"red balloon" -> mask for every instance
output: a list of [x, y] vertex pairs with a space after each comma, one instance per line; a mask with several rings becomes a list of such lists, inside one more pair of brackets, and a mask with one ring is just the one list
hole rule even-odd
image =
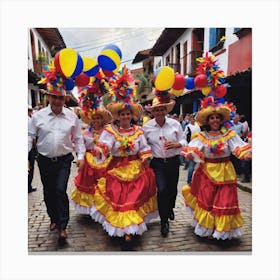
[[222, 85], [219, 85], [219, 87], [218, 85], [214, 91], [215, 96], [216, 98], [220, 98], [224, 97], [227, 91], [227, 90], [226, 86]]
[[112, 71], [109, 71], [102, 69], [102, 71], [106, 77], [111, 77], [115, 75], [116, 74]]
[[184, 89], [186, 82], [185, 77], [182, 75], [177, 73], [176, 75], [175, 73], [175, 79], [174, 83], [172, 87], [175, 90], [179, 90]]
[[88, 85], [90, 81], [90, 77], [83, 73], [79, 74], [75, 79], [75, 85], [78, 86], [82, 86], [80, 87]]
[[207, 86], [208, 84], [207, 76], [203, 74], [200, 74], [196, 76], [194, 80], [194, 83], [197, 88], [201, 89]]
[[59, 53], [61, 52], [57, 52], [55, 55], [54, 61], [54, 65], [56, 70], [56, 72], [60, 73], [62, 76], [62, 77], [66, 78], [63, 73], [60, 66], [59, 59]]

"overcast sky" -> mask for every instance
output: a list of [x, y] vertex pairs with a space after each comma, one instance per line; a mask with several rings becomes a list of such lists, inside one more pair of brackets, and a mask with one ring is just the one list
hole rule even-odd
[[153, 46], [163, 30], [163, 28], [139, 28], [134, 28], [58, 28], [61, 34], [67, 47], [72, 48], [79, 52], [80, 55], [94, 57], [96, 58], [104, 47], [109, 44], [115, 44], [122, 50], [122, 56], [121, 65], [126, 64], [131, 70], [136, 69], [142, 66], [142, 63], [132, 64], [131, 63], [139, 51], [151, 48]]

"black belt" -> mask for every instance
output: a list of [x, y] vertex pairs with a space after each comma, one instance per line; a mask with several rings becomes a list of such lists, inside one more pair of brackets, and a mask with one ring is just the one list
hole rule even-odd
[[160, 161], [166, 163], [173, 160], [178, 159], [178, 155], [175, 156], [166, 158], [159, 158], [153, 157], [153, 161], [154, 160]]
[[40, 156], [41, 158], [50, 160], [52, 162], [57, 162], [66, 158], [73, 153], [68, 153], [68, 154], [60, 156], [50, 158], [42, 155], [43, 154], [39, 154], [39, 158]]

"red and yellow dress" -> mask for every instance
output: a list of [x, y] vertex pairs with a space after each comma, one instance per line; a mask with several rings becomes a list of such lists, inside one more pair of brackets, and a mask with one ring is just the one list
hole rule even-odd
[[86, 130], [83, 135], [85, 144], [86, 150], [84, 161], [84, 167], [77, 175], [74, 180], [74, 184], [75, 186], [71, 194], [71, 203], [75, 210], [82, 214], [90, 214], [92, 209], [93, 203], [93, 195], [95, 191], [95, 187], [98, 179], [104, 176], [106, 172], [106, 169], [112, 157], [108, 157], [102, 163], [96, 162], [94, 156], [95, 154], [94, 147], [98, 140], [103, 130], [103, 128], [100, 130]]
[[245, 142], [233, 131], [230, 129], [223, 132], [202, 132], [194, 139], [182, 150], [181, 154], [186, 157], [190, 154], [194, 156], [194, 161], [200, 163], [194, 174], [191, 186], [187, 185], [182, 188], [182, 193], [184, 197], [186, 206], [193, 218], [193, 225], [195, 234], [204, 237], [212, 236], [217, 239], [229, 239], [239, 237], [242, 233], [243, 219], [238, 205], [237, 182], [236, 174], [233, 165], [230, 160], [231, 153], [240, 159], [244, 159], [244, 155], [251, 152], [251, 146]]
[[151, 151], [146, 141], [142, 128], [135, 125], [128, 129], [122, 129], [113, 124], [111, 124], [106, 127], [101, 136], [97, 145], [102, 151], [103, 155], [107, 155], [110, 150], [112, 159], [107, 169], [106, 176], [99, 179], [93, 196], [95, 209], [91, 213], [92, 218], [102, 224], [106, 232], [111, 236], [116, 236], [120, 237], [126, 234], [136, 234], [140, 235], [147, 230], [146, 224], [149, 220], [158, 217], [155, 176], [153, 170], [149, 167], [142, 165], [142, 160], [152, 157]]

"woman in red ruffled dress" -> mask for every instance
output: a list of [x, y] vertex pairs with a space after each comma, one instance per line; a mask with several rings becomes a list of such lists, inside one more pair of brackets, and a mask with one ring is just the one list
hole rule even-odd
[[199, 133], [197, 137], [190, 142], [188, 146], [180, 153], [188, 159], [192, 159], [199, 164], [193, 176], [191, 186], [187, 185], [182, 188], [182, 192], [184, 197], [186, 206], [193, 218], [194, 233], [202, 237], [213, 237], [221, 240], [236, 238], [242, 235], [243, 219], [239, 209], [237, 189], [237, 177], [233, 165], [230, 160], [231, 153], [240, 159], [251, 160], [251, 145], [245, 142], [228, 126], [222, 125], [226, 121], [230, 119], [231, 110], [229, 104], [217, 104], [212, 97], [208, 97], [208, 106], [200, 110], [197, 114], [196, 120], [202, 125], [206, 125], [206, 130]]
[[112, 85], [112, 97], [115, 99], [107, 105], [107, 109], [112, 113], [115, 122], [107, 126], [102, 133], [96, 146], [97, 157], [102, 162], [110, 152], [113, 157], [107, 169], [106, 177], [99, 178], [93, 198], [95, 210], [91, 212], [92, 218], [102, 224], [105, 231], [111, 236], [124, 237], [125, 242], [131, 241], [133, 235], [142, 235], [147, 229], [147, 221], [158, 216], [155, 177], [153, 170], [149, 166], [149, 162], [152, 156], [150, 146], [148, 145], [141, 127], [132, 123], [132, 119], [139, 119], [142, 113], [142, 106], [132, 100], [133, 88], [128, 70], [125, 66], [122, 73], [117, 76], [116, 80]]
[[[101, 163], [97, 162], [94, 157], [95, 156], [95, 152], [94, 148], [99, 139], [101, 133], [103, 132], [105, 125], [112, 121], [112, 116], [110, 112], [102, 107], [100, 98], [96, 91], [97, 89], [96, 85], [93, 86], [95, 87], [89, 86], [80, 91], [79, 97], [79, 104], [82, 109], [80, 112], [81, 118], [84, 123], [88, 124], [88, 128], [83, 133], [86, 150], [84, 161], [84, 168], [80, 171], [78, 173], [74, 180], [74, 184], [75, 186], [71, 194], [71, 203], [75, 210], [82, 214], [91, 214], [93, 203], [93, 196], [97, 180], [105, 175], [107, 167], [111, 159], [110, 155]], [[94, 87], [95, 93], [91, 92]]]

